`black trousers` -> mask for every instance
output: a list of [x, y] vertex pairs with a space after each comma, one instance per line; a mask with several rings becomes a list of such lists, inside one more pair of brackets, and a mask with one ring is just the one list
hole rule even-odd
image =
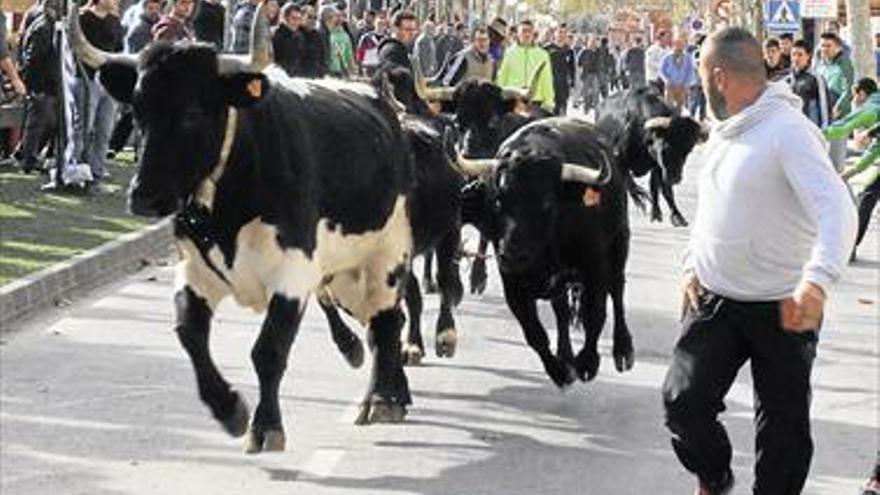
[[109, 150], [119, 153], [124, 148], [130, 137], [134, 129], [133, 108], [129, 105], [123, 105], [119, 111], [119, 117], [114, 126], [109, 143]]
[[817, 331], [802, 333], [786, 332], [781, 328], [779, 302], [742, 303], [708, 293], [702, 297], [699, 310], [688, 314], [683, 322], [683, 333], [676, 345], [672, 362], [662, 388], [667, 425], [673, 435], [672, 446], [681, 463], [707, 487], [717, 486], [730, 470], [732, 450], [726, 430], [716, 417], [725, 409], [724, 399], [742, 365], [751, 359], [754, 393], [756, 437], [755, 441], [756, 457], [754, 495], [787, 495], [800, 493], [808, 473], [813, 451], [810, 429], [809, 409], [811, 398], [810, 376], [817, 343]]
[[856, 247], [860, 244], [866, 232], [869, 225], [872, 213], [880, 197], [880, 173], [859, 195], [857, 199], [859, 224], [858, 225], [858, 233], [856, 243]]
[[23, 166], [30, 168], [38, 166], [38, 157], [40, 153], [55, 137], [59, 124], [57, 108], [58, 101], [55, 96], [43, 94], [31, 94], [27, 96], [25, 107], [25, 121], [20, 149], [20, 160]]

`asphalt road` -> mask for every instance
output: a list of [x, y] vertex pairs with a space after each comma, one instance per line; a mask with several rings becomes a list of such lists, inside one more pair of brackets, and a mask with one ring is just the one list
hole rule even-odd
[[[438, 360], [430, 347], [424, 366], [408, 370], [415, 403], [405, 424], [357, 427], [352, 424], [367, 380], [367, 369], [350, 370], [334, 349], [325, 323], [315, 304], [308, 310], [282, 386], [282, 406], [288, 438], [287, 452], [252, 456], [242, 453], [242, 441], [225, 436], [198, 399], [191, 367], [172, 332], [171, 268], [157, 267], [138, 273], [66, 309], [30, 322], [21, 332], [3, 335], [0, 350], [0, 491], [3, 495], [90, 494], [381, 494], [690, 494], [694, 483], [673, 456], [662, 421], [660, 387], [677, 333], [678, 256], [688, 236], [687, 229], [649, 223], [645, 215], [634, 211], [634, 238], [628, 274], [628, 315], [637, 350], [636, 368], [623, 376], [614, 371], [610, 356], [610, 320], [600, 345], [604, 360], [597, 380], [559, 392], [543, 374], [538, 358], [528, 349], [503, 300], [493, 266], [486, 295], [466, 298], [457, 313], [461, 340], [454, 360]], [[813, 429], [816, 449], [806, 494], [855, 494], [878, 449], [878, 272], [880, 268], [876, 222], [857, 264], [851, 265], [833, 294], [814, 372]], [[261, 319], [230, 304], [223, 305], [214, 323], [213, 354], [228, 379], [255, 405], [258, 386], [248, 355]], [[749, 372], [745, 367], [730, 394], [724, 419], [733, 437], [737, 493], [750, 493], [753, 434]], [[699, 165], [692, 163], [679, 193], [686, 217], [694, 216], [693, 176]], [[429, 295], [424, 325], [432, 329], [438, 300]], [[553, 336], [553, 321], [547, 306], [542, 315]]]

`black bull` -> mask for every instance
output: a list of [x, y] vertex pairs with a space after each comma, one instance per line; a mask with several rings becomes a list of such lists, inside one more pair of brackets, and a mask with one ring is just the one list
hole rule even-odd
[[[277, 393], [308, 298], [314, 293], [342, 307], [369, 329], [374, 355], [371, 377], [357, 423], [402, 421], [411, 398], [401, 359], [400, 332], [404, 319], [399, 305], [414, 249], [414, 231], [409, 217], [413, 210], [413, 165], [409, 145], [392, 108], [368, 85], [289, 79], [277, 66], [262, 70], [268, 58], [265, 43], [265, 16], [257, 11], [249, 61], [218, 55], [208, 45], [153, 45], [137, 59], [97, 51], [82, 38], [75, 5], [69, 13], [70, 43], [84, 62], [100, 69], [101, 82], [117, 100], [132, 103], [144, 137], [142, 157], [129, 194], [132, 212], [151, 215], [176, 214], [175, 235], [183, 258], [177, 269], [175, 330], [194, 367], [200, 396], [230, 435], [247, 435], [246, 451], [282, 450], [286, 443]], [[230, 294], [241, 304], [267, 313], [251, 355], [260, 383], [260, 399], [251, 422], [244, 400], [221, 375], [209, 352], [211, 319], [218, 303]]]
[[662, 214], [659, 203], [659, 194], [662, 194], [670, 210], [671, 223], [676, 226], [686, 226], [687, 222], [675, 203], [673, 186], [681, 181], [684, 164], [688, 155], [696, 143], [706, 138], [706, 130], [692, 118], [678, 116], [653, 87], [647, 87], [620, 91], [601, 102], [595, 109], [596, 126], [612, 138], [614, 153], [627, 163], [632, 175], [639, 177], [650, 174], [651, 208], [652, 221], [662, 221]]
[[[606, 316], [605, 301], [609, 294], [614, 304], [614, 338], [613, 353], [618, 371], [632, 368], [634, 352], [631, 335], [626, 324], [623, 305], [626, 261], [628, 254], [630, 233], [627, 210], [627, 195], [632, 185], [626, 165], [613, 159], [604, 135], [591, 124], [568, 118], [550, 118], [531, 123], [519, 130], [502, 145], [496, 160], [462, 160], [462, 166], [475, 174], [486, 174], [483, 180], [470, 184], [464, 194], [463, 221], [473, 223], [494, 245], [507, 304], [521, 326], [528, 344], [537, 352], [550, 378], [560, 387], [572, 383], [575, 375], [584, 380], [594, 378], [599, 366], [597, 343]], [[585, 322], [587, 338], [583, 349], [574, 357], [567, 330], [571, 319], [566, 290], [573, 284], [581, 285], [581, 319]], [[556, 356], [551, 352], [547, 335], [538, 318], [536, 303], [537, 299], [550, 299], [558, 322], [559, 338]], [[592, 179], [571, 171], [573, 163], [580, 170], [599, 170]]]

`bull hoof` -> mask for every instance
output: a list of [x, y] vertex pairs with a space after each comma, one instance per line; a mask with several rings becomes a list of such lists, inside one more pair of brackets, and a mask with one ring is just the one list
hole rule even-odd
[[670, 219], [673, 226], [678, 227], [687, 227], [688, 223], [681, 213], [676, 212], [671, 215]]
[[436, 283], [433, 279], [426, 278], [424, 282], [424, 292], [427, 294], [433, 294], [438, 292], [438, 287]]
[[224, 418], [218, 418], [225, 431], [230, 435], [237, 438], [245, 434], [248, 430], [249, 418], [249, 413], [247, 405], [239, 393], [233, 392], [236, 401], [232, 413]]
[[248, 454], [254, 454], [264, 452], [280, 452], [285, 450], [286, 444], [286, 437], [282, 430], [274, 430], [259, 431], [252, 429], [249, 433], [245, 442], [244, 452]]
[[661, 222], [663, 221], [663, 217], [662, 212], [658, 209], [656, 210], [652, 210], [651, 215], [651, 221], [654, 222]]
[[384, 400], [375, 400], [362, 404], [360, 412], [354, 423], [361, 426], [372, 424], [379, 424], [400, 423], [404, 421], [407, 411], [404, 405], [394, 403], [390, 403]]
[[597, 351], [581, 351], [576, 359], [575, 367], [578, 378], [582, 381], [588, 382], [593, 380], [597, 374], [599, 369], [601, 358]]
[[351, 367], [356, 369], [361, 367], [363, 365], [365, 354], [363, 343], [359, 338], [356, 338], [348, 349], [343, 353], [346, 360]]
[[553, 356], [552, 358], [545, 363], [545, 370], [550, 378], [558, 388], [563, 389], [572, 384], [575, 379], [575, 370], [567, 364]]
[[423, 349], [417, 345], [409, 343], [404, 343], [402, 350], [402, 360], [404, 366], [420, 366], [425, 354]]
[[457, 343], [457, 331], [453, 328], [447, 328], [437, 334], [435, 342], [435, 350], [437, 357], [444, 357], [451, 358], [455, 355]]
[[616, 340], [613, 346], [612, 353], [614, 358], [616, 370], [620, 373], [631, 370], [634, 365], [634, 350], [631, 338], [627, 335], [618, 340]]

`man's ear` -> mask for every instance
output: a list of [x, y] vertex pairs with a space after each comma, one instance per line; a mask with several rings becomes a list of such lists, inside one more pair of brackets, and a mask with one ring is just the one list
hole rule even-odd
[[129, 104], [132, 102], [134, 89], [137, 79], [137, 72], [135, 67], [129, 64], [121, 62], [111, 61], [101, 66], [98, 75], [99, 81], [112, 98], [122, 103]]
[[260, 101], [268, 91], [268, 82], [266, 77], [260, 73], [235, 73], [237, 74], [224, 75], [220, 77], [227, 103], [235, 107], [249, 107], [254, 105]]

